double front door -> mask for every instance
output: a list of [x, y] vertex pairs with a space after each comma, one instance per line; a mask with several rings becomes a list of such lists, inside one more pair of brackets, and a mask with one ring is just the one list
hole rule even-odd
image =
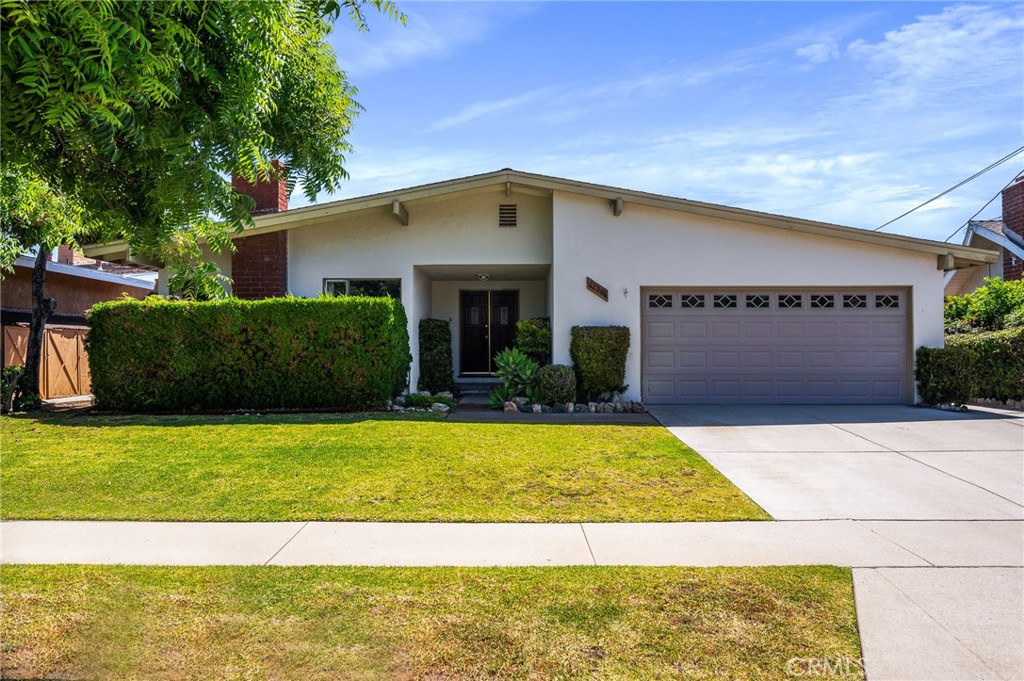
[[460, 370], [462, 374], [488, 374], [494, 371], [494, 355], [514, 345], [518, 318], [519, 291], [460, 291], [461, 326], [460, 343]]

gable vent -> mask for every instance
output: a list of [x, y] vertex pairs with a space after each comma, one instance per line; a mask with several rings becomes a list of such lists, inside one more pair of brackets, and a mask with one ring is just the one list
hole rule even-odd
[[503, 228], [508, 227], [517, 227], [517, 204], [501, 204], [499, 207], [498, 226]]

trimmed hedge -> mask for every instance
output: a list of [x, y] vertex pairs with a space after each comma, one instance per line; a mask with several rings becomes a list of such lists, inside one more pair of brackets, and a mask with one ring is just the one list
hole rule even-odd
[[551, 358], [552, 335], [550, 325], [550, 318], [545, 317], [522, 320], [517, 323], [517, 329], [515, 347], [522, 351], [541, 366], [550, 364]]
[[419, 344], [420, 372], [418, 384], [419, 389], [428, 391], [432, 394], [453, 390], [452, 334], [449, 321], [440, 319], [422, 319], [419, 324]]
[[576, 372], [578, 397], [583, 401], [588, 401], [603, 393], [622, 389], [625, 377], [625, 363], [630, 341], [628, 328], [623, 326], [575, 326], [571, 328], [570, 353]]
[[406, 388], [410, 356], [406, 314], [400, 301], [388, 298], [343, 297], [314, 299], [282, 298], [250, 301], [235, 299], [201, 302], [156, 299], [111, 301], [94, 305], [87, 316], [91, 329], [86, 341], [96, 405], [103, 409], [131, 411], [183, 411], [216, 409], [317, 408], [355, 409], [379, 406]]
[[916, 353], [915, 376], [922, 401], [929, 404], [952, 403], [961, 405], [973, 399], [1024, 400], [1024, 327], [1002, 331], [974, 334], [947, 335], [945, 348], [919, 348]]

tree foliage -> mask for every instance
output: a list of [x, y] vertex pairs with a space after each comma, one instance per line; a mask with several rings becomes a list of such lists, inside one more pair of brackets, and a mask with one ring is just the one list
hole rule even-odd
[[251, 224], [252, 199], [233, 193], [229, 178], [236, 174], [252, 182], [286, 174], [271, 164], [283, 160], [290, 191], [300, 184], [308, 198], [336, 187], [346, 176], [344, 165], [351, 120], [361, 110], [327, 40], [335, 21], [345, 11], [360, 30], [366, 30], [365, 7], [406, 21], [390, 0], [262, 0], [227, 2], [200, 0], [50, 0], [0, 0], [0, 179], [4, 196], [0, 208], [0, 272], [11, 269], [18, 254], [37, 248], [33, 279], [33, 312], [25, 375], [35, 393], [42, 330], [55, 304], [44, 296], [45, 256], [57, 244], [124, 239], [134, 253], [165, 261], [177, 270], [189, 296], [207, 297], [218, 288], [216, 273], [199, 259], [203, 242], [217, 251], [231, 247], [230, 233]]
[[135, 252], [174, 262], [186, 262], [198, 255], [198, 243], [205, 240], [215, 248], [229, 247], [229, 232], [250, 224], [251, 200], [231, 192], [231, 173], [253, 180], [274, 175], [271, 160], [284, 160], [291, 189], [299, 185], [310, 199], [345, 179], [346, 138], [359, 107], [327, 41], [334, 21], [344, 12], [363, 30], [367, 6], [404, 21], [396, 7], [386, 0], [294, 0], [242, 2], [206, 2], [199, 0], [162, 0], [158, 2], [1, 0], [0, 85], [4, 100], [0, 124], [5, 188], [29, 191], [18, 203], [62, 205], [58, 218], [33, 224], [8, 220], [8, 205], [4, 206], [2, 265], [9, 265], [15, 242], [28, 243], [42, 230], [45, 241], [124, 238]]
[[950, 297], [946, 299], [944, 312], [947, 333], [966, 333], [997, 330], [1024, 326], [1024, 280], [1012, 280], [1006, 281], [999, 277], [985, 278], [985, 284], [974, 292], [963, 296]]

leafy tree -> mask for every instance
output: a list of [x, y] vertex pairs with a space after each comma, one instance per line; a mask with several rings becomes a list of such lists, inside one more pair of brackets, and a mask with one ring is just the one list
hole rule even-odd
[[[376, 10], [404, 23], [405, 18], [390, 0], [278, 0], [243, 2], [98, 0], [94, 2], [0, 0], [0, 89], [3, 93], [0, 133], [4, 201], [0, 215], [0, 269], [8, 269], [24, 249], [37, 249], [31, 342], [40, 345], [46, 316], [53, 304], [44, 298], [45, 257], [58, 243], [124, 239], [133, 252], [159, 260], [199, 278], [209, 273], [199, 262], [201, 243], [217, 250], [231, 247], [229, 234], [251, 224], [252, 199], [233, 193], [229, 178], [233, 173], [252, 181], [285, 175], [291, 190], [300, 184], [308, 198], [333, 189], [347, 176], [344, 166], [349, 129], [360, 108], [327, 40], [335, 21], [345, 12], [361, 31], [367, 28], [364, 10]], [[32, 388], [37, 389], [38, 345], [24, 371]], [[277, 170], [270, 162], [283, 159], [286, 170]]]

